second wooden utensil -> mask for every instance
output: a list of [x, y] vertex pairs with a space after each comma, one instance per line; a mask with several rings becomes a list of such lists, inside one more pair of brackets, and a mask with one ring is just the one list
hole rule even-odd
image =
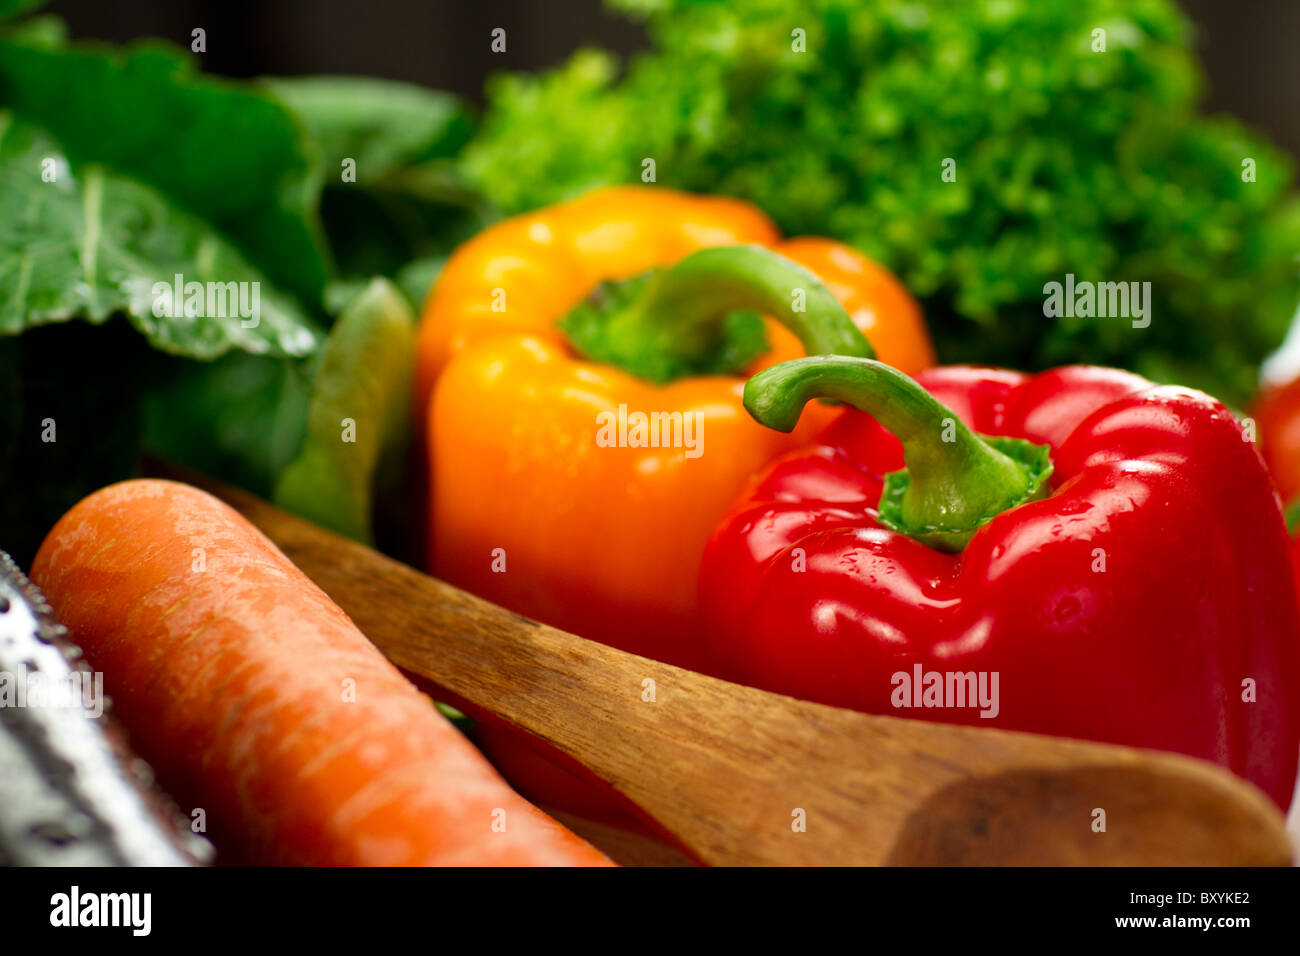
[[337, 602], [396, 665], [542, 741], [583, 766], [636, 804], [701, 862], [715, 864], [1004, 864], [1285, 865], [1292, 855], [1278, 810], [1257, 790], [1213, 765], [1173, 755], [1031, 735], [867, 715], [796, 700], [729, 683], [636, 656], [535, 624], [233, 489], [184, 475], [223, 498], [258, 526]]

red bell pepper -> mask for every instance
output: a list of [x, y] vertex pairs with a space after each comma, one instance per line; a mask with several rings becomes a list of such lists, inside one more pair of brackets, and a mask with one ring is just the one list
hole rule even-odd
[[1294, 581], [1298, 595], [1300, 595], [1300, 536], [1292, 538], [1290, 547], [1291, 561]]
[[1283, 808], [1290, 802], [1300, 742], [1300, 623], [1281, 508], [1256, 448], [1224, 405], [1197, 391], [1154, 384], [1124, 371], [1074, 366], [1036, 375], [962, 367], [930, 369], [915, 380], [872, 360], [823, 356], [782, 363], [755, 376], [746, 388], [746, 406], [761, 423], [788, 431], [809, 399], [823, 397], [854, 405], [831, 424], [816, 447], [788, 455], [770, 466], [714, 533], [704, 557], [700, 588], [713, 666], [722, 676], [791, 695], [874, 713], [1023, 730], [1168, 750], [1216, 761], [1258, 785]]
[[1294, 502], [1300, 495], [1300, 378], [1286, 383], [1266, 388], [1256, 400], [1252, 412], [1257, 424], [1261, 451], [1284, 503]]

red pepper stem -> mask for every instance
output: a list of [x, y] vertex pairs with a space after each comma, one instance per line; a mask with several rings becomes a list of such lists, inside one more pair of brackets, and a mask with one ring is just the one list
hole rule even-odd
[[833, 294], [812, 271], [757, 244], [705, 248], [683, 258], [674, 265], [622, 283], [606, 284], [588, 301], [578, 306], [561, 324], [573, 345], [590, 358], [611, 363], [639, 376], [660, 383], [703, 370], [714, 371], [709, 360], [722, 349], [723, 319], [727, 314], [749, 309], [775, 318], [798, 336], [808, 355], [835, 354], [874, 357], [872, 347]]
[[960, 551], [979, 527], [1004, 511], [1045, 494], [1051, 465], [1047, 447], [1016, 439], [979, 436], [914, 380], [886, 364], [869, 359], [824, 355], [784, 362], [760, 372], [745, 385], [745, 408], [760, 423], [787, 433], [796, 426], [804, 404], [815, 398], [835, 399], [868, 413], [902, 442], [906, 468], [887, 476], [880, 506], [881, 522], [943, 550]]

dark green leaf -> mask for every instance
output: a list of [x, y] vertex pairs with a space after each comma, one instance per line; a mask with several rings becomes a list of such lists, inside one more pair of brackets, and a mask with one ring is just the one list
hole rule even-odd
[[315, 307], [329, 272], [317, 217], [318, 175], [300, 123], [279, 101], [250, 87], [197, 75], [189, 58], [172, 47], [146, 42], [122, 52], [81, 46], [59, 50], [41, 49], [13, 42], [0, 42], [0, 103], [50, 130], [75, 165], [99, 163], [154, 187], [188, 211], [207, 220], [230, 237], [269, 278]]
[[[92, 165], [73, 172], [58, 146], [42, 131], [0, 111], [0, 335], [12, 335], [32, 327], [80, 318], [100, 324], [116, 313], [125, 313], [158, 350], [206, 359], [234, 350], [300, 356], [316, 348], [318, 333], [292, 299], [278, 292], [208, 225], [177, 209], [151, 188]], [[162, 289], [174, 290], [177, 274], [187, 283], [213, 283], [212, 309], [205, 293], [199, 315], [168, 317]], [[183, 313], [184, 302], [175, 301], [175, 312]]]
[[340, 183], [343, 160], [354, 161], [357, 184], [371, 186], [407, 166], [432, 158], [453, 156], [469, 138], [471, 123], [468, 113], [454, 96], [408, 84], [371, 78], [344, 76], [316, 76], [266, 79], [262, 81], [301, 118], [320, 150], [328, 185]]
[[47, 0], [0, 0], [0, 20], [16, 17], [42, 6]]
[[411, 260], [445, 256], [454, 246], [483, 227], [492, 218], [478, 194], [466, 185], [453, 159], [469, 137], [472, 124], [468, 111], [452, 96], [402, 83], [359, 77], [266, 78], [263, 82], [303, 120], [323, 161], [322, 219], [341, 275], [362, 284], [377, 274], [393, 277]]
[[386, 186], [372, 191], [356, 187], [327, 189], [323, 198], [322, 213], [342, 276], [363, 281], [375, 275], [394, 277], [409, 263], [416, 259], [444, 258], [460, 243], [484, 227], [491, 218], [481, 207], [431, 201]]
[[150, 452], [269, 497], [276, 478], [296, 454], [305, 433], [312, 376], [312, 360], [275, 359], [235, 352], [213, 362], [171, 361], [156, 373], [160, 380], [144, 395], [144, 445]]

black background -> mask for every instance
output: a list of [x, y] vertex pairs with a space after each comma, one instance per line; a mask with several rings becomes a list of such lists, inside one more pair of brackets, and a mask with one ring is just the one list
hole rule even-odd
[[[410, 871], [342, 869], [255, 870], [224, 868], [98, 871], [46, 868], [0, 870], [0, 906], [7, 952], [58, 941], [65, 947], [107, 945], [113, 953], [151, 942], [171, 953], [203, 942], [205, 951], [224, 945], [254, 952], [283, 941], [300, 949], [320, 942], [332, 954], [362, 944], [372, 949], [467, 946], [499, 951], [513, 945], [527, 953], [546, 945], [609, 949], [610, 941], [689, 939], [693, 949], [755, 948], [801, 950], [838, 937], [867, 947], [885, 937], [915, 940], [907, 947], [929, 952], [951, 941], [963, 950], [1013, 942], [1016, 951], [1068, 938], [1075, 942], [1129, 938], [1131, 945], [1184, 945], [1194, 940], [1228, 953], [1235, 948], [1256, 951], [1294, 929], [1295, 869], [985, 869], [976, 874], [957, 868], [858, 869], [848, 876], [822, 869], [674, 869], [670, 878], [655, 869], [553, 871], [540, 878], [532, 871]], [[123, 928], [51, 928], [51, 895], [67, 893], [74, 882], [81, 892], [151, 892], [151, 937], [137, 938]], [[1116, 928], [1115, 917], [1249, 917], [1250, 928]], [[1248, 892], [1248, 904], [1163, 906], [1132, 904], [1132, 893]]]

